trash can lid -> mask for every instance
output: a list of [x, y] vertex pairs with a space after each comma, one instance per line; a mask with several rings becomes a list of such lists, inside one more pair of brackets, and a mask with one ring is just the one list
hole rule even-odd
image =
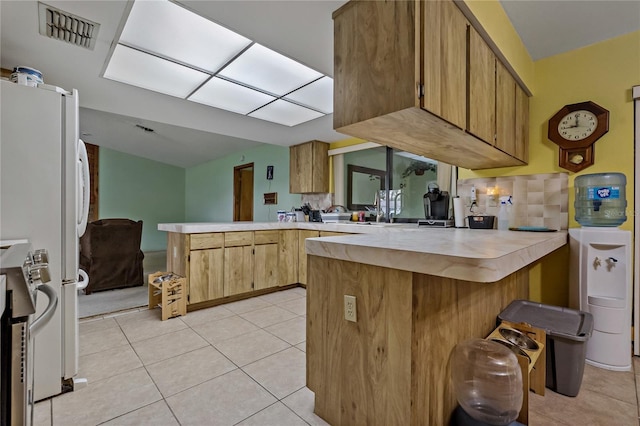
[[591, 335], [593, 328], [593, 318], [591, 314], [587, 312], [556, 306], [537, 303], [525, 300], [514, 300], [498, 316], [499, 320], [504, 320], [516, 323], [524, 322], [538, 328], [544, 329], [546, 333], [552, 336], [564, 337], [572, 340], [581, 341], [587, 341]]

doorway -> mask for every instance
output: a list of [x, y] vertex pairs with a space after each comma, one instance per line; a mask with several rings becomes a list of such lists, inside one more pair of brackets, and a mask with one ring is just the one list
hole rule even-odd
[[234, 202], [233, 221], [253, 221], [254, 178], [254, 164], [252, 163], [247, 164], [234, 167]]

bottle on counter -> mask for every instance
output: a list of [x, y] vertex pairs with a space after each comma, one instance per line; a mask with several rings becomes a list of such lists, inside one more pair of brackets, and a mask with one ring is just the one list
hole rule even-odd
[[508, 230], [510, 226], [510, 214], [511, 196], [504, 196], [500, 198], [500, 209], [498, 215], [498, 230]]

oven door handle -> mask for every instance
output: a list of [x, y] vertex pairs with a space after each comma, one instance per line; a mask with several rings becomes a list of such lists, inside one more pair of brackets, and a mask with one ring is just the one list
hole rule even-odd
[[34, 336], [48, 323], [53, 316], [57, 307], [58, 301], [57, 293], [54, 288], [50, 286], [45, 284], [41, 284], [36, 287], [36, 290], [43, 292], [47, 296], [49, 301], [48, 305], [43, 313], [30, 324], [29, 329], [30, 334]]

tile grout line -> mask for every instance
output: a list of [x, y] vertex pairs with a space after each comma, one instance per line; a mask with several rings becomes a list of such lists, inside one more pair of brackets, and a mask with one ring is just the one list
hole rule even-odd
[[[210, 346], [237, 368], [215, 377], [209, 380], [221, 377], [235, 370], [239, 370], [269, 394], [273, 396], [276, 400], [272, 405], [279, 402], [305, 387], [305, 386], [295, 390], [282, 398], [279, 398], [267, 389], [246, 372], [243, 368], [269, 357], [277, 354], [292, 348], [305, 353], [295, 346], [301, 343], [292, 344], [265, 329], [303, 316], [289, 310], [276, 304], [263, 300], [262, 301], [271, 305], [269, 306], [253, 309], [243, 313], [248, 313], [269, 307], [277, 307], [291, 313], [294, 317], [268, 325], [263, 327], [244, 318], [241, 315], [230, 310], [228, 310], [234, 314], [219, 320], [236, 316], [258, 327], [258, 330], [262, 330], [279, 340], [285, 343], [287, 347], [258, 359], [255, 360], [243, 366], [240, 366], [234, 362], [199, 333], [190, 325], [182, 321], [186, 328], [171, 331], [146, 339], [140, 340], [140, 342], [184, 330], [189, 329], [205, 341], [208, 345], [185, 352], [188, 353]], [[119, 347], [125, 348], [128, 346], [136, 356], [161, 397], [159, 400], [138, 408], [134, 410], [124, 413], [100, 423], [102, 424], [131, 413], [156, 403], [162, 400], [167, 406], [178, 424], [180, 424], [180, 422], [168, 403], [167, 398], [160, 391], [156, 382], [148, 371], [147, 367], [185, 354], [179, 354], [166, 359], [158, 361], [148, 365], [144, 363], [124, 329], [122, 324], [117, 320], [117, 317], [143, 311], [139, 309], [136, 311], [131, 311], [108, 317], [104, 316], [84, 322], [88, 323], [101, 320], [107, 320], [113, 318], [117, 327], [124, 336], [127, 343], [117, 347], [109, 348], [90, 354], [82, 355], [85, 356], [95, 354], [106, 351], [115, 349]], [[308, 424], [300, 415], [287, 405], [282, 403], [288, 410], [292, 412], [305, 423]], [[51, 426], [53, 426], [53, 403], [51, 400], [50, 405]], [[171, 396], [171, 397], [194, 387], [210, 381], [206, 381], [190, 387]], [[278, 303], [284, 303], [307, 296], [301, 296], [296, 298], [284, 301]], [[249, 333], [243, 333], [232, 338], [239, 337]], [[248, 418], [255, 415], [263, 409], [246, 418]], [[124, 374], [131, 370], [119, 373]], [[99, 382], [108, 378], [97, 380]], [[220, 343], [233, 338], [223, 340]]]

